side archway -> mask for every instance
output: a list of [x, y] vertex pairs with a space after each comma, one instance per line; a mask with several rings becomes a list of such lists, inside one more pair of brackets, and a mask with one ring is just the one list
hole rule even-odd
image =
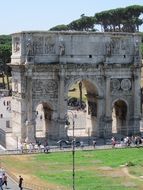
[[122, 99], [117, 99], [119, 100], [115, 100], [112, 105], [112, 133], [123, 136], [124, 135], [128, 135], [130, 134], [130, 130], [128, 124], [128, 105], [126, 101]]
[[39, 139], [41, 141], [48, 141], [48, 139], [50, 135], [52, 128], [52, 121], [53, 113], [53, 109], [51, 105], [45, 101], [41, 101], [43, 102], [39, 102], [35, 107], [35, 134], [36, 132], [35, 136], [37, 140]]

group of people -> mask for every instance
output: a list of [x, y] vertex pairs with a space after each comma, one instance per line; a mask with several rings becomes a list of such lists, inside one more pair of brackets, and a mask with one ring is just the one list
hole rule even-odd
[[[7, 190], [8, 189], [7, 184], [8, 186], [8, 179], [7, 181], [8, 178], [6, 174], [4, 169], [2, 168], [0, 168], [0, 190], [4, 190], [3, 189], [4, 186]], [[23, 180], [22, 176], [19, 176], [19, 181], [18, 186], [20, 190], [24, 189], [23, 188]]]
[[130, 146], [131, 144], [136, 146], [139, 145], [143, 144], [143, 138], [137, 135], [138, 136], [130, 136], [132, 137], [127, 136], [123, 138], [123, 136], [121, 139], [119, 143], [117, 141], [115, 137], [112, 137], [111, 139], [112, 143], [112, 147], [115, 147], [116, 144], [119, 144], [121, 146]]
[[40, 143], [29, 143], [23, 142], [25, 143], [20, 143], [20, 146], [19, 146], [21, 153], [26, 153], [39, 152], [43, 152], [47, 153], [48, 152], [50, 148], [48, 144], [49, 143], [45, 143], [44, 145]]

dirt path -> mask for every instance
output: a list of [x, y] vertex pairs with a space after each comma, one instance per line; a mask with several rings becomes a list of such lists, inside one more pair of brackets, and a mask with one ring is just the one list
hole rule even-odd
[[143, 181], [143, 179], [139, 177], [133, 175], [129, 173], [128, 168], [127, 167], [123, 167], [122, 170], [124, 173], [125, 174], [129, 177], [133, 179], [137, 179], [138, 180]]

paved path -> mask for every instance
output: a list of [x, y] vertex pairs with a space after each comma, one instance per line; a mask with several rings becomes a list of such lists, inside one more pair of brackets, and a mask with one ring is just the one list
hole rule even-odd
[[4, 185], [3, 188], [4, 189], [17, 190], [19, 190], [18, 184], [16, 184], [8, 175], [8, 184], [6, 189]]
[[[3, 186], [3, 190], [5, 190], [5, 189], [9, 189], [9, 190], [20, 190], [17, 183], [11, 177], [8, 176], [8, 185], [7, 185], [7, 188], [5, 186]], [[23, 190], [33, 190], [28, 188], [23, 188]], [[34, 189], [33, 189], [34, 190]]]

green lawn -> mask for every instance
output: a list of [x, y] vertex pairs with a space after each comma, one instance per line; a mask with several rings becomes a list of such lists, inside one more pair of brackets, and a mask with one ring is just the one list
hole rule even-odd
[[[142, 175], [143, 165], [143, 152], [142, 148], [130, 148], [128, 149], [116, 149], [104, 150], [82, 151], [77, 151], [75, 154], [75, 184], [76, 190], [112, 190], [110, 189], [119, 190], [143, 190], [143, 182], [140, 177], [137, 177]], [[38, 154], [34, 155], [10, 156], [6, 156], [2, 159], [4, 164], [14, 173], [17, 175], [20, 173], [22, 174], [28, 182], [28, 174], [32, 178], [42, 181], [44, 185], [50, 185], [55, 186], [54, 190], [61, 188], [61, 190], [65, 189], [69, 190], [72, 189], [72, 152], [58, 152], [60, 153]], [[125, 164], [130, 162], [132, 166], [128, 167], [130, 174], [135, 176], [131, 177], [124, 172], [122, 167], [120, 166]]]

